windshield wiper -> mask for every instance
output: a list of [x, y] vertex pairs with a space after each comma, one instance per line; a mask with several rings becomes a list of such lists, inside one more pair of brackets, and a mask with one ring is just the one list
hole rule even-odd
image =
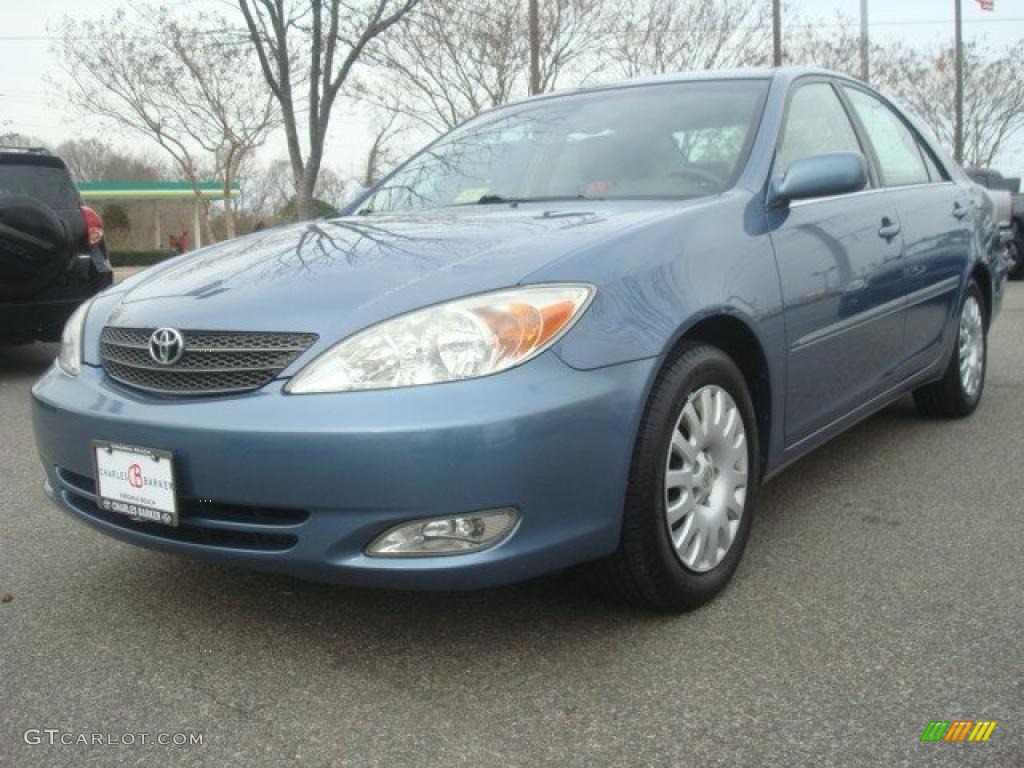
[[484, 194], [475, 203], [479, 205], [496, 204], [508, 203], [512, 205], [516, 205], [522, 200], [515, 198], [508, 198], [500, 195], [490, 194]]
[[476, 201], [477, 205], [500, 204], [508, 204], [515, 206], [521, 203], [553, 202], [573, 200], [584, 200], [588, 199], [585, 195], [565, 196], [533, 197], [507, 198], [501, 195], [491, 194], [485, 194]]

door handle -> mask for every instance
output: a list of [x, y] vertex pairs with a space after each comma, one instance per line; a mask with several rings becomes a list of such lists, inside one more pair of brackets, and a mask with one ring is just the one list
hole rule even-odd
[[886, 240], [890, 241], [901, 233], [901, 227], [898, 222], [894, 223], [887, 217], [883, 218], [881, 223], [882, 225], [878, 231], [878, 236]]
[[956, 219], [962, 219], [967, 216], [969, 210], [958, 202], [956, 202], [953, 207], [952, 214]]

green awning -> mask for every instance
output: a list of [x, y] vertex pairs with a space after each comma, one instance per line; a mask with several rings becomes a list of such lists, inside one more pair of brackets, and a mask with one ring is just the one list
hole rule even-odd
[[[77, 185], [85, 201], [96, 200], [196, 200], [196, 191], [192, 184], [185, 182], [88, 182]], [[203, 200], [220, 200], [226, 197], [223, 186], [218, 182], [199, 182], [199, 197]], [[229, 193], [232, 198], [240, 196], [241, 192], [239, 184], [234, 182]]]

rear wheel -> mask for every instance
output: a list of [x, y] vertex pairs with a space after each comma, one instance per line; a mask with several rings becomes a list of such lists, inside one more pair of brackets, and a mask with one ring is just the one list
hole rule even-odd
[[914, 399], [919, 410], [927, 416], [951, 418], [965, 417], [973, 413], [980, 401], [984, 387], [987, 361], [987, 331], [984, 318], [984, 297], [977, 282], [972, 279], [961, 310], [956, 343], [943, 378], [914, 391]]
[[661, 373], [651, 395], [640, 426], [631, 467], [620, 548], [613, 556], [593, 565], [595, 580], [608, 591], [629, 601], [659, 610], [674, 612], [693, 609], [709, 601], [723, 589], [737, 568], [749, 535], [759, 480], [758, 442], [754, 409], [744, 377], [733, 361], [718, 348], [692, 343]]

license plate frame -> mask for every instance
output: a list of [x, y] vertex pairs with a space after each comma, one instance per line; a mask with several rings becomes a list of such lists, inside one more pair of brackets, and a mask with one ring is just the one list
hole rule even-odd
[[174, 457], [170, 451], [94, 439], [91, 444], [96, 488], [96, 503], [100, 509], [127, 517], [138, 522], [147, 522], [173, 527], [179, 526], [179, 517], [174, 469]]

